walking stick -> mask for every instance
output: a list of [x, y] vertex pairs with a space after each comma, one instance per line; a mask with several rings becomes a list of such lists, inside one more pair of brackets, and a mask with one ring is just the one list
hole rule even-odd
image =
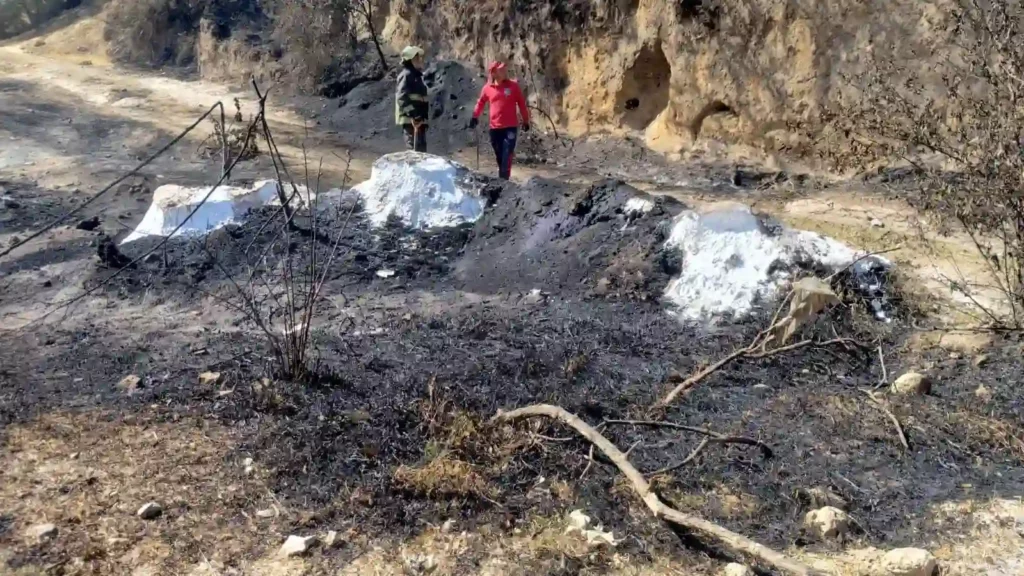
[[476, 171], [479, 172], [480, 168], [480, 158], [479, 137], [479, 128], [474, 129], [474, 135], [476, 154]]

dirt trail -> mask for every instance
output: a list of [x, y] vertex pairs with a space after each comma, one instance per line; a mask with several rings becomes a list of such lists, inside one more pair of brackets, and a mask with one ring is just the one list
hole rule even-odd
[[[76, 182], [86, 186], [112, 172], [122, 169], [126, 164], [123, 151], [148, 140], [154, 144], [160, 141], [159, 135], [175, 135], [217, 101], [223, 101], [230, 115], [233, 111], [232, 101], [238, 99], [247, 120], [256, 110], [256, 100], [252, 90], [238, 90], [208, 82], [138, 74], [107, 66], [87, 65], [28, 53], [16, 45], [0, 48], [0, 77], [6, 97], [25, 98], [27, 110], [5, 109], [5, 118], [14, 117], [14, 122], [5, 122], [5, 131], [11, 130], [21, 117], [36, 113], [32, 108], [60, 107], [71, 126], [99, 118], [131, 125], [132, 131], [127, 140], [96, 134], [83, 144], [79, 154], [69, 151], [62, 133], [50, 127], [42, 134], [34, 133], [23, 139], [11, 133], [10, 140], [18, 143], [19, 154], [5, 155], [4, 168], [12, 168], [22, 163], [20, 172], [45, 186]], [[272, 97], [268, 109], [270, 122], [284, 155], [297, 163], [301, 158], [304, 143], [308, 157], [319, 160], [322, 156], [326, 175], [341, 178], [345, 162], [334, 155], [343, 153], [349, 147], [333, 135], [315, 129], [315, 119], [301, 117], [284, 102]], [[353, 177], [365, 177], [376, 154], [354, 150]], [[191, 147], [186, 143], [169, 155], [177, 159], [188, 159], [197, 141], [210, 134], [209, 125], [198, 131]]]

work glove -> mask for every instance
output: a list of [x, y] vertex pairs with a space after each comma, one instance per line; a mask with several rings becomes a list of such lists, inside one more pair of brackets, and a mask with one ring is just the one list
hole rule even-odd
[[524, 124], [523, 122], [522, 128], [524, 132], [530, 132], [531, 128], [531, 126], [529, 122], [525, 122]]
[[470, 120], [468, 125], [469, 129], [476, 129], [479, 123], [478, 118], [475, 118], [475, 117]]

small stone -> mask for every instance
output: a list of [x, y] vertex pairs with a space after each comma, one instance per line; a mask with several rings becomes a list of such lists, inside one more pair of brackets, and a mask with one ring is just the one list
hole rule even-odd
[[204, 372], [199, 375], [199, 383], [204, 386], [217, 384], [221, 378], [221, 374], [217, 372]]
[[406, 568], [407, 573], [416, 574], [431, 574], [437, 569], [437, 562], [435, 558], [432, 554], [414, 554], [406, 557], [403, 552], [403, 558]]
[[26, 531], [26, 537], [34, 543], [40, 543], [54, 539], [58, 534], [58, 529], [53, 523], [46, 523], [33, 526]]
[[323, 539], [323, 543], [326, 548], [333, 548], [340, 545], [342, 543], [342, 539], [341, 539], [336, 531], [331, 530], [326, 533]]
[[273, 508], [258, 510], [255, 514], [257, 517], [266, 519], [267, 518], [272, 518], [277, 516], [277, 511]]
[[889, 576], [933, 576], [937, 566], [936, 561], [932, 554], [926, 550], [915, 548], [901, 548], [889, 551], [883, 557], [881, 562], [884, 573]]
[[157, 502], [149, 502], [140, 507], [137, 513], [138, 517], [144, 520], [152, 520], [158, 518], [162, 513], [162, 508]]
[[533, 289], [524, 298], [524, 302], [527, 304], [542, 304], [546, 299], [549, 294], [539, 289]]
[[442, 524], [441, 531], [443, 533], [449, 533], [453, 530], [455, 523], [455, 519], [448, 519]]
[[979, 399], [983, 401], [989, 401], [992, 397], [992, 393], [990, 389], [983, 385], [979, 385], [975, 392], [975, 396]]
[[298, 556], [306, 553], [316, 542], [316, 536], [303, 537], [294, 535], [290, 535], [279, 550], [278, 555], [283, 558]]
[[878, 219], [873, 218], [870, 223], [871, 227], [880, 228], [884, 228], [885, 226], [884, 222]]
[[117, 384], [117, 388], [121, 390], [130, 396], [134, 394], [137, 390], [138, 385], [142, 380], [136, 375], [127, 375]]
[[822, 508], [808, 512], [804, 520], [804, 527], [822, 539], [834, 539], [844, 534], [849, 530], [850, 522], [849, 516], [843, 511], [837, 508], [830, 506], [826, 506]]
[[605, 295], [609, 293], [611, 286], [611, 281], [608, 277], [603, 277], [598, 280], [597, 284], [593, 292], [597, 295]]
[[903, 395], [923, 395], [930, 392], [932, 384], [930, 378], [922, 374], [914, 372], [908, 372], [893, 382], [890, 388], [891, 392]]
[[988, 354], [981, 354], [974, 359], [973, 365], [979, 368], [988, 363], [989, 358], [990, 358]]
[[745, 565], [737, 563], [731, 563], [726, 565], [722, 572], [722, 576], [755, 576], [752, 569]]

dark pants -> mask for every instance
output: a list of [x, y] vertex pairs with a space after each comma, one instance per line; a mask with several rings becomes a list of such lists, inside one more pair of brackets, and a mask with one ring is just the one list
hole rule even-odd
[[419, 152], [427, 152], [426, 139], [426, 134], [429, 127], [425, 124], [420, 126], [417, 135], [412, 124], [404, 124], [403, 127], [406, 143], [409, 149]]
[[499, 170], [499, 178], [509, 180], [513, 161], [518, 132], [518, 128], [512, 126], [511, 128], [491, 129], [490, 134], [491, 143], [495, 154]]

